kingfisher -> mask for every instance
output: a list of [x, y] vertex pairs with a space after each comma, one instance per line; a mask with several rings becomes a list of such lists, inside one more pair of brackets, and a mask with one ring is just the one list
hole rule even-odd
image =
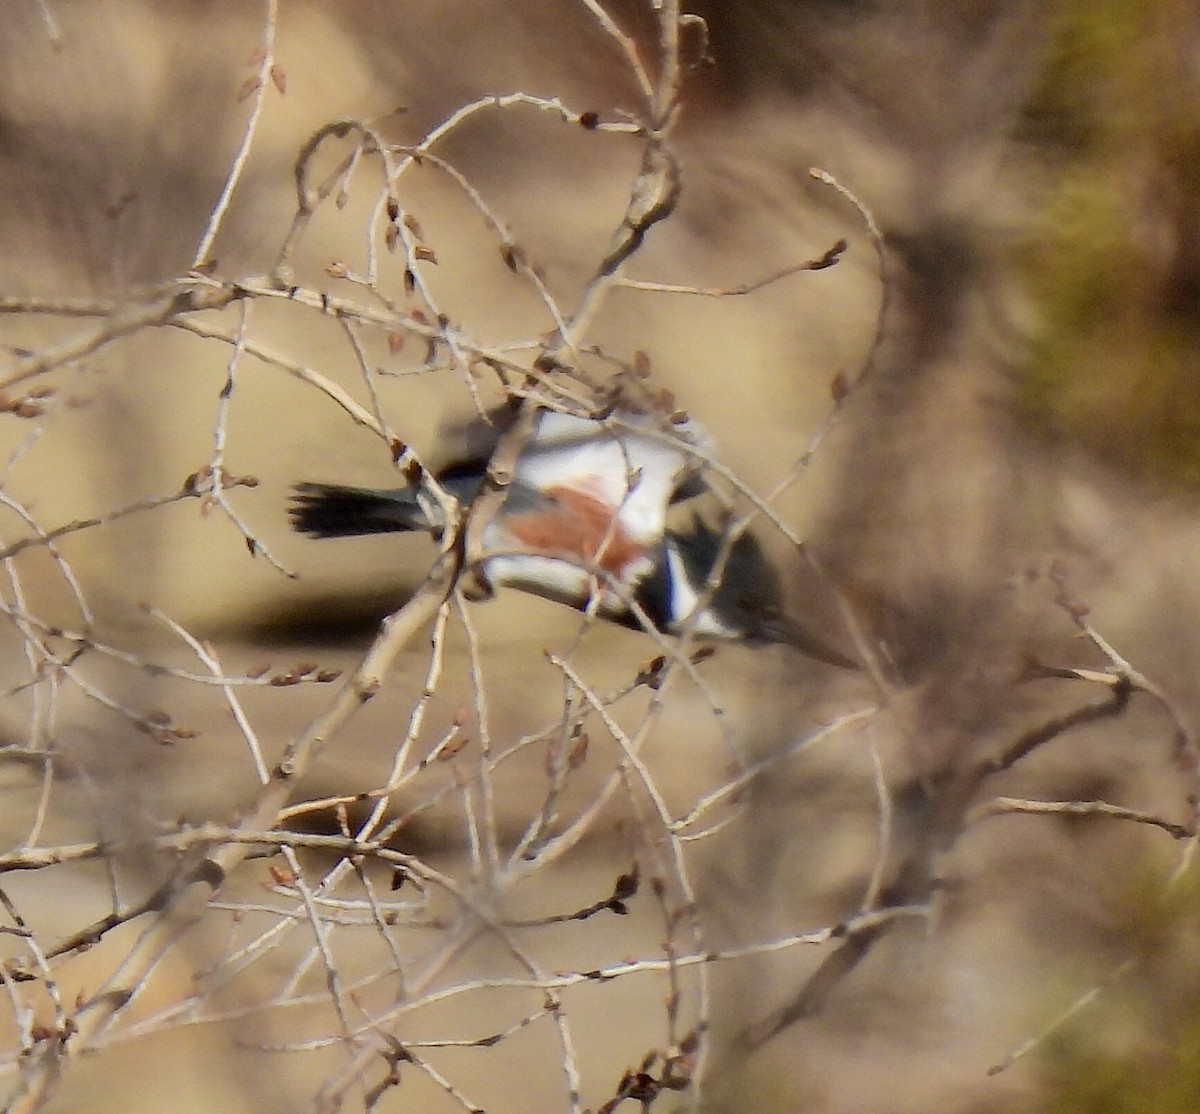
[[[699, 423], [682, 412], [619, 405], [594, 415], [539, 408], [517, 458], [501, 504], [484, 528], [477, 574], [488, 592], [510, 586], [636, 629], [651, 625], [668, 636], [689, 632], [701, 638], [733, 642], [787, 644], [821, 661], [847, 669], [859, 668], [853, 660], [804, 630], [783, 611], [781, 581], [754, 535], [744, 532], [729, 545], [719, 583], [711, 593], [705, 589], [727, 537], [694, 514], [685, 525], [668, 525], [669, 510], [704, 493], [704, 460], [713, 452], [710, 438]], [[289, 513], [295, 530], [320, 539], [415, 531], [439, 534], [447, 525], [442, 507], [414, 482], [402, 488], [381, 489], [308, 482], [297, 484]], [[490, 437], [471, 454], [436, 473], [436, 482], [464, 508], [484, 489], [489, 460], [507, 422], [489, 422]]]

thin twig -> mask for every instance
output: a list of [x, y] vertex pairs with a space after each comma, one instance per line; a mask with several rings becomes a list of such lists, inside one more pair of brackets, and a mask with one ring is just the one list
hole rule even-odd
[[238, 148], [220, 195], [211, 213], [193, 258], [191, 269], [197, 271], [203, 270], [209, 264], [212, 247], [224, 221], [248, 160], [262, 115], [275, 64], [275, 39], [278, 17], [278, 0], [265, 0], [265, 13], [262, 44], [259, 50], [259, 67], [252, 94], [252, 108]]

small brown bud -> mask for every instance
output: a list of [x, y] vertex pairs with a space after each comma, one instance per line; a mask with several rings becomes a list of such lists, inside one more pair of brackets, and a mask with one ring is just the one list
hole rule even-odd
[[436, 756], [438, 761], [447, 761], [453, 758], [461, 751], [468, 741], [464, 736], [450, 741], [438, 751]]
[[567, 756], [567, 764], [569, 769], [573, 771], [583, 766], [586, 761], [590, 743], [587, 733], [582, 733], [572, 741]]
[[273, 882], [278, 885], [287, 886], [291, 886], [295, 885], [297, 878], [294, 872], [289, 869], [275, 865], [271, 865], [269, 869]]
[[515, 244], [505, 242], [501, 247], [501, 256], [507, 268], [516, 274], [526, 262], [524, 251]]

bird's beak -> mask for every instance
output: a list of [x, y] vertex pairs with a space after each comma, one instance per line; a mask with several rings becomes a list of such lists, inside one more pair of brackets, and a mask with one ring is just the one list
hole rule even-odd
[[815, 636], [787, 618], [777, 617], [756, 623], [753, 633], [757, 639], [791, 646], [814, 659], [844, 669], [856, 671], [862, 670], [860, 664]]

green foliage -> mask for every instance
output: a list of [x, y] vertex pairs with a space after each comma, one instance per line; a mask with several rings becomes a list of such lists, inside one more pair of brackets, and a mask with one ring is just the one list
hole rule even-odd
[[1124, 1057], [1084, 1047], [1082, 1041], [1066, 1042], [1049, 1055], [1053, 1063], [1047, 1074], [1052, 1083], [1052, 1096], [1042, 1107], [1043, 1114], [1193, 1114], [1200, 1109], [1200, 1001], [1196, 1001], [1194, 1013], [1174, 1030], [1174, 1041], [1165, 1047], [1139, 1051]]
[[1104, 988], [1099, 1001], [1083, 1011], [1046, 1045], [1041, 1064], [1048, 1097], [1041, 1107], [1042, 1114], [1191, 1114], [1200, 1109], [1200, 904], [1200, 883], [1194, 870], [1164, 893], [1161, 872], [1148, 873], [1125, 891], [1119, 904], [1117, 930], [1124, 947], [1138, 960], [1132, 971]]
[[1080, 441], [1134, 471], [1193, 486], [1200, 486], [1200, 87], [1186, 57], [1200, 45], [1200, 14], [1178, 0], [1155, 0], [1142, 6], [1123, 0], [1062, 0], [1045, 76], [1027, 105], [1023, 135], [1034, 144], [1036, 162], [1054, 168], [1035, 229], [1019, 250], [1017, 263], [1044, 323], [1022, 382], [1026, 410], [1037, 422]]

